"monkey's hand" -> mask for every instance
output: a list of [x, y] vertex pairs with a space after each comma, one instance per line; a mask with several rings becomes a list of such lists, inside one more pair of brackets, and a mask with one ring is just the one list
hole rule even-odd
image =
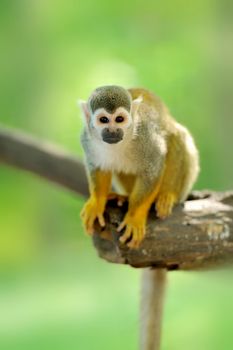
[[167, 193], [162, 193], [158, 195], [158, 198], [155, 205], [157, 216], [162, 219], [164, 219], [171, 214], [173, 207], [176, 202], [176, 198], [175, 194], [170, 192], [165, 192]]
[[89, 235], [92, 235], [94, 230], [94, 223], [97, 218], [101, 227], [105, 227], [105, 221], [103, 216], [107, 199], [104, 197], [99, 197], [97, 198], [96, 196], [92, 195], [85, 204], [81, 212], [81, 217], [84, 227], [86, 231]]
[[120, 225], [117, 230], [119, 232], [124, 228], [125, 228], [125, 232], [123, 234], [120, 238], [120, 242], [123, 243], [130, 239], [131, 240], [127, 243], [128, 247], [137, 249], [145, 235], [146, 219], [146, 215], [143, 213], [136, 212], [132, 214], [131, 215], [130, 210], [126, 215], [123, 221]]
[[125, 226], [125, 231], [120, 238], [120, 242], [125, 243], [131, 248], [138, 248], [145, 235], [146, 231], [146, 223], [149, 210], [153, 202], [158, 191], [159, 186], [159, 182], [156, 182], [156, 179], [148, 178], [145, 173], [144, 176], [138, 176], [135, 183], [132, 191], [129, 197], [129, 207], [128, 211], [125, 216], [123, 221], [118, 228], [119, 233]]

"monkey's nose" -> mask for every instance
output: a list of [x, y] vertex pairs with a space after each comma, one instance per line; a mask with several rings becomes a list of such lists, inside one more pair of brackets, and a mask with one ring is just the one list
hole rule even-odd
[[107, 127], [105, 131], [107, 136], [110, 137], [116, 137], [118, 135], [119, 131], [116, 130], [112, 130], [108, 128]]
[[111, 144], [113, 143], [117, 143], [123, 139], [123, 133], [121, 129], [118, 129], [114, 131], [112, 131], [108, 128], [106, 128], [102, 131], [102, 135], [103, 141]]

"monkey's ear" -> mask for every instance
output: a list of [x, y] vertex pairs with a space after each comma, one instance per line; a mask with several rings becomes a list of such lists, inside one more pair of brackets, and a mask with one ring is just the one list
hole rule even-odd
[[142, 96], [139, 96], [138, 98], [132, 101], [131, 108], [131, 113], [134, 117], [136, 113], [139, 107], [139, 106], [143, 99], [142, 100]]
[[88, 124], [90, 119], [90, 113], [87, 102], [82, 100], [78, 100], [77, 103], [81, 110], [81, 112], [85, 122]]

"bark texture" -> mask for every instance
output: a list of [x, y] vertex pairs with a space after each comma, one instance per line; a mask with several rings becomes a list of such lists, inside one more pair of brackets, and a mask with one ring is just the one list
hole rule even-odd
[[149, 215], [146, 234], [145, 238], [139, 248], [135, 250], [129, 249], [125, 246], [119, 244], [119, 233], [116, 232], [116, 228], [122, 220], [127, 208], [127, 204], [120, 209], [115, 201], [109, 201], [105, 216], [106, 215], [107, 224], [104, 230], [97, 225], [93, 240], [100, 257], [114, 263], [128, 264], [135, 267], [147, 267], [147, 266], [168, 268], [168, 270], [181, 269], [199, 269], [233, 263], [233, 192], [228, 192], [220, 193], [205, 191], [199, 192], [193, 192], [185, 203], [176, 207], [170, 217], [164, 220], [157, 219], [155, 211], [152, 209]]

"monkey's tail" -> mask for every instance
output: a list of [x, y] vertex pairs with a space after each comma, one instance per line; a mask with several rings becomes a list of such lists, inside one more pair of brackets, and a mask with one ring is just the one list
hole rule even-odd
[[140, 316], [141, 320], [140, 331], [140, 350], [159, 350], [160, 348], [161, 331], [162, 325], [163, 308], [165, 293], [167, 270], [162, 268], [156, 269], [150, 269], [146, 268], [143, 272], [142, 277], [142, 288], [141, 295]]

